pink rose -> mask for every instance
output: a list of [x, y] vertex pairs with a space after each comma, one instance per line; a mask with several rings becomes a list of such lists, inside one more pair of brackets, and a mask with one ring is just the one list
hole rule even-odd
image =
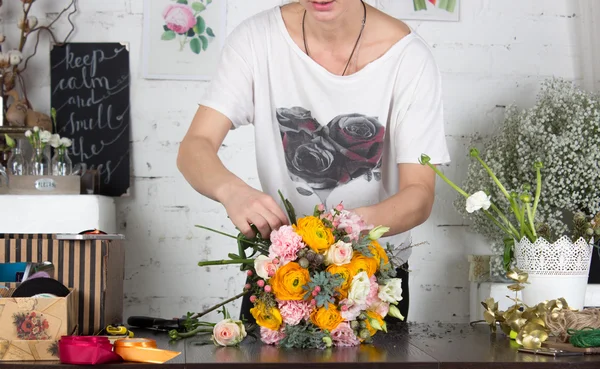
[[269, 344], [276, 345], [285, 337], [284, 329], [283, 327], [279, 330], [277, 331], [271, 330], [267, 328], [261, 327], [260, 330], [261, 339], [265, 344]]
[[303, 301], [278, 301], [278, 307], [284, 323], [290, 325], [297, 325], [303, 320], [308, 320], [312, 309], [310, 303]]
[[[335, 216], [335, 225], [337, 229], [345, 231], [348, 235], [351, 240], [358, 240], [362, 231], [371, 229], [374, 227], [371, 225], [367, 225], [362, 218], [357, 214], [347, 210], [341, 210], [339, 215]], [[331, 211], [334, 213], [334, 210]]]
[[261, 278], [267, 280], [275, 274], [278, 268], [278, 265], [274, 263], [272, 259], [264, 255], [259, 255], [254, 261], [254, 266], [257, 275]]
[[335, 346], [342, 347], [347, 347], [356, 346], [360, 344], [359, 340], [354, 333], [348, 322], [341, 322], [331, 333], [331, 337]]
[[231, 319], [224, 319], [215, 325], [213, 329], [213, 334], [212, 339], [215, 344], [221, 346], [234, 346], [238, 344], [245, 338], [247, 333], [243, 324], [241, 321], [235, 321]]
[[278, 230], [271, 232], [270, 236], [271, 244], [269, 248], [269, 257], [272, 259], [278, 258], [282, 266], [297, 259], [297, 254], [299, 250], [305, 247], [305, 245], [302, 241], [302, 237], [295, 232], [291, 226], [281, 226]]
[[352, 261], [353, 251], [352, 244], [343, 242], [344, 241], [340, 240], [332, 245], [330, 247], [324, 254], [325, 258], [325, 264], [327, 265], [334, 264], [339, 266], [348, 264]]
[[182, 4], [172, 4], [167, 6], [163, 12], [163, 17], [165, 21], [168, 28], [173, 31], [180, 34], [186, 33], [192, 28], [196, 25], [197, 21], [193, 14], [192, 10], [189, 6]]
[[389, 311], [390, 304], [383, 301], [378, 298], [369, 306], [368, 310], [374, 311], [374, 312], [378, 314], [383, 318], [384, 318], [388, 315]]

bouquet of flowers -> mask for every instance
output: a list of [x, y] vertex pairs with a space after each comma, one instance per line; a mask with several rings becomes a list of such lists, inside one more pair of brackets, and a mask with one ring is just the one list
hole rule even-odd
[[[229, 254], [230, 260], [202, 261], [199, 266], [231, 264], [241, 264], [241, 269], [247, 273], [248, 281], [244, 288], [253, 304], [251, 313], [260, 329], [260, 338], [264, 343], [289, 348], [324, 348], [334, 346], [352, 346], [371, 342], [374, 335], [379, 331], [387, 331], [384, 318], [388, 315], [404, 320], [396, 305], [402, 298], [401, 280], [395, 277], [395, 268], [392, 263], [389, 244], [385, 249], [377, 240], [390, 229], [382, 226], [375, 227], [367, 225], [361, 217], [339, 205], [332, 209], [326, 209], [322, 204], [315, 207], [314, 214], [296, 219], [292, 205], [282, 197], [291, 223], [272, 232], [269, 239], [265, 240], [258, 236], [252, 239], [247, 239], [241, 235], [237, 237], [204, 227], [199, 227], [238, 239], [238, 254]], [[185, 337], [185, 333], [170, 332], [172, 338]], [[230, 341], [237, 345], [244, 337]], [[224, 335], [213, 330], [213, 337]], [[247, 250], [252, 250], [250, 256], [246, 257]]]

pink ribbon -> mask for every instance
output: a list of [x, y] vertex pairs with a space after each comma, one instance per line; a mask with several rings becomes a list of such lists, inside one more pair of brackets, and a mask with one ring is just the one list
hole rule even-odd
[[66, 364], [92, 365], [123, 361], [113, 350], [113, 346], [110, 342], [107, 337], [83, 336], [62, 336], [58, 343], [59, 357], [61, 363]]

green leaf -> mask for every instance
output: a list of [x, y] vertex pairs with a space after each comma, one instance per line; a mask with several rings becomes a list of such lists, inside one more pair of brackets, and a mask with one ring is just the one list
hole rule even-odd
[[208, 46], [208, 39], [204, 36], [202, 35], [198, 36], [198, 37], [202, 43], [202, 47], [203, 51], [207, 51], [206, 50]]
[[203, 17], [199, 16], [196, 18], [197, 22], [196, 26], [197, 28], [197, 34], [203, 34], [206, 29], [206, 23]]
[[177, 3], [182, 4], [188, 5], [186, 4], [188, 4], [188, 0], [177, 0]]
[[161, 37], [162, 40], [166, 40], [166, 41], [175, 39], [176, 35], [176, 34], [174, 31], [170, 30], [164, 32]]
[[192, 9], [198, 12], [204, 11], [206, 8], [207, 7], [203, 4], [199, 2], [195, 2], [193, 3], [192, 4]]
[[190, 41], [190, 47], [192, 51], [196, 54], [199, 54], [201, 50], [201, 45], [199, 39], [195, 38]]
[[163, 25], [163, 30], [165, 31], [169, 31], [170, 30], [167, 25]]
[[212, 29], [213, 28], [207, 27], [206, 30], [207, 35], [211, 37], [215, 37], [215, 35]]
[[212, 2], [212, 0], [206, 0], [207, 5], [211, 4]]
[[187, 36], [190, 37], [194, 37], [196, 34], [194, 29], [192, 28], [190, 28], [187, 33]]

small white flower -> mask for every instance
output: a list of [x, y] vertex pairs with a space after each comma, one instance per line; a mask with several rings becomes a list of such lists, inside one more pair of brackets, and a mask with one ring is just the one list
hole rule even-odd
[[48, 143], [50, 140], [52, 136], [52, 135], [49, 131], [43, 130], [40, 133], [39, 138], [40, 136], [40, 141], [44, 143]]
[[35, 133], [39, 132], [39, 127], [35, 126], [34, 128], [33, 126], [33, 132], [37, 132]]
[[352, 280], [348, 296], [348, 299], [352, 305], [362, 305], [366, 304], [366, 301], [370, 291], [371, 282], [367, 273], [363, 271], [357, 274]]
[[57, 148], [61, 145], [60, 139], [61, 140], [60, 136], [57, 134], [52, 134], [51, 139], [50, 137], [49, 143], [52, 147]]
[[60, 137], [60, 146], [64, 146], [62, 147], [67, 148], [71, 146], [72, 144], [72, 140], [66, 137], [62, 137], [61, 139]]
[[478, 210], [482, 209], [487, 210], [491, 205], [490, 198], [492, 198], [482, 191], [478, 191], [467, 198], [466, 203], [466, 209], [468, 213], [472, 213]]
[[394, 278], [387, 281], [385, 285], [380, 285], [378, 291], [378, 296], [382, 301], [390, 303], [395, 303], [403, 299], [402, 294], [402, 286], [401, 284], [402, 280], [398, 278]]
[[28, 138], [31, 137], [32, 133], [32, 132], [31, 130], [27, 130], [24, 135]]
[[10, 50], [8, 54], [10, 64], [14, 66], [20, 64], [23, 59], [23, 56], [21, 52], [17, 50]]

